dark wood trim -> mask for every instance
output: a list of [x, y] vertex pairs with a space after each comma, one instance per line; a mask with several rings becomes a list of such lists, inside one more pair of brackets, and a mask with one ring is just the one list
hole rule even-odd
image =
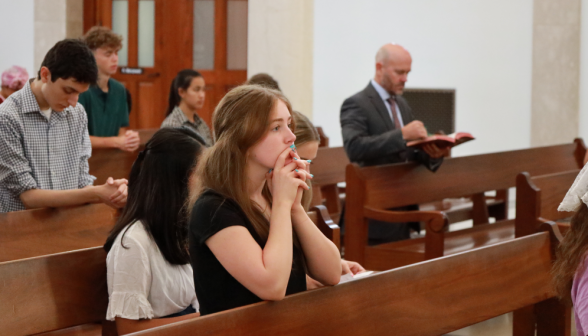
[[228, 0], [215, 0], [215, 59], [214, 70], [227, 70], [227, 32]]

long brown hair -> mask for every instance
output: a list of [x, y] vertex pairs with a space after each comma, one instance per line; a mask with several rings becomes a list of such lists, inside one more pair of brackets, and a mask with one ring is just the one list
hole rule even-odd
[[583, 202], [580, 208], [573, 216], [571, 220], [570, 230], [566, 234], [559, 247], [556, 254], [557, 257], [552, 269], [553, 277], [553, 285], [559, 297], [567, 303], [571, 303], [571, 291], [573, 279], [577, 271], [582, 271], [586, 266], [584, 261], [588, 250], [588, 207]]
[[[247, 189], [247, 179], [245, 173], [248, 150], [254, 145], [261, 140], [268, 130], [270, 114], [279, 100], [285, 103], [291, 114], [291, 106], [288, 100], [281, 92], [257, 85], [243, 85], [233, 89], [220, 101], [213, 114], [213, 124], [215, 143], [200, 159], [193, 180], [195, 185], [192, 191], [191, 206], [206, 189], [211, 189], [224, 196], [237, 202], [252, 224], [258, 234], [263, 240], [267, 240], [269, 232], [269, 223], [258, 204], [250, 199]], [[266, 186], [262, 194], [271, 206], [271, 196]]]
[[[295, 144], [298, 148], [306, 143], [313, 141], [320, 142], [320, 136], [317, 130], [312, 123], [306, 116], [299, 112], [293, 110], [292, 114], [292, 118], [296, 125], [294, 133], [296, 137]], [[304, 190], [301, 202], [305, 210], [308, 211], [310, 207], [312, 199], [313, 194], [312, 189], [312, 183], [311, 179], [306, 181], [310, 189], [308, 190]]]

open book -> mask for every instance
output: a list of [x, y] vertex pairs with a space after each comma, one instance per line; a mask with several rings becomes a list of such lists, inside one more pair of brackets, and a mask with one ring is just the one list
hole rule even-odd
[[463, 132], [459, 132], [448, 135], [431, 135], [424, 139], [420, 140], [416, 140], [407, 142], [408, 147], [420, 148], [424, 145], [429, 143], [433, 143], [437, 145], [441, 149], [449, 147], [453, 147], [468, 141], [476, 139], [469, 133]]

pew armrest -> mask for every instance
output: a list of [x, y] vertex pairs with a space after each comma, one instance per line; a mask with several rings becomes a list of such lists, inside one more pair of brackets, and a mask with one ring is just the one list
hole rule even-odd
[[427, 230], [431, 230], [434, 232], [442, 232], [448, 224], [448, 219], [445, 213], [441, 211], [396, 211], [375, 209], [370, 207], [364, 207], [364, 216], [367, 218], [381, 221], [394, 223], [403, 222], [418, 222], [422, 221], [427, 223]]

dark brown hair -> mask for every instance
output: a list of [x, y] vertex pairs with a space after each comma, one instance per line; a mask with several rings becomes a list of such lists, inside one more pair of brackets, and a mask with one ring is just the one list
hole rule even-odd
[[258, 85], [266, 87], [271, 89], [276, 90], [281, 92], [281, 90], [278, 84], [278, 83], [273, 77], [266, 73], [260, 73], [251, 77], [245, 84], [248, 85]]
[[[292, 118], [296, 126], [294, 133], [296, 137], [295, 144], [298, 148], [306, 143], [313, 141], [320, 142], [320, 136], [318, 132], [310, 120], [306, 116], [299, 112], [293, 110], [292, 114]], [[301, 202], [305, 210], [308, 211], [310, 207], [312, 199], [313, 194], [312, 187], [312, 180], [307, 180], [306, 182], [310, 188], [309, 190], [304, 190]]]
[[560, 298], [566, 302], [571, 304], [571, 291], [573, 279], [577, 271], [581, 271], [586, 267], [585, 263], [585, 259], [588, 248], [588, 207], [583, 202], [581, 206], [573, 216], [571, 220], [570, 230], [566, 234], [559, 247], [556, 254], [556, 262], [554, 263], [552, 271], [553, 275], [553, 285]]
[[130, 174], [127, 203], [106, 241], [104, 248], [108, 253], [116, 239], [122, 231], [121, 245], [126, 248], [123, 244], [123, 239], [126, 232], [135, 222], [140, 220], [166, 260], [172, 265], [181, 265], [189, 263], [188, 246], [188, 225], [185, 205], [189, 195], [189, 179], [195, 166], [199, 156], [205, 149], [204, 145], [196, 138], [190, 129], [178, 128], [163, 128], [156, 132], [146, 145], [132, 166]]

